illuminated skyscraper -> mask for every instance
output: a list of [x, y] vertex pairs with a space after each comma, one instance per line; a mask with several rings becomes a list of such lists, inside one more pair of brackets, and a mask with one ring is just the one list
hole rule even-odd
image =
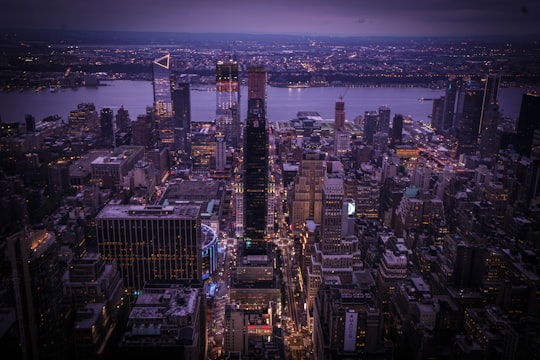
[[159, 116], [172, 116], [172, 98], [171, 94], [172, 90], [171, 86], [170, 69], [170, 55], [168, 54], [153, 61], [153, 85], [154, 105], [156, 109], [156, 114]]
[[240, 91], [238, 71], [238, 63], [230, 58], [228, 61], [218, 61], [216, 65], [216, 98], [217, 102], [216, 109], [216, 119], [217, 131], [223, 133], [227, 144], [237, 148], [240, 144]]
[[268, 180], [268, 134], [266, 120], [266, 69], [261, 66], [249, 66], [248, 71], [248, 109], [244, 140], [244, 163], [243, 167], [244, 183], [244, 237], [246, 241], [246, 252], [258, 253], [265, 250]]
[[182, 204], [173, 206], [116, 205], [107, 205], [100, 212], [96, 218], [96, 236], [99, 250], [105, 260], [117, 261], [125, 285], [128, 289], [129, 294], [137, 294], [144, 286], [147, 281], [154, 280], [191, 280], [198, 281], [202, 280], [201, 223], [200, 206]]
[[172, 101], [172, 84], [170, 72], [170, 53], [153, 61], [153, 85], [154, 105], [156, 116], [156, 121], [158, 122], [159, 136], [160, 143], [163, 144], [172, 149], [174, 146], [174, 123]]

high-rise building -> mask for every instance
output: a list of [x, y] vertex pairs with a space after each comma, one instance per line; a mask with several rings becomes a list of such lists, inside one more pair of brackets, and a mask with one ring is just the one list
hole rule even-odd
[[384, 133], [388, 136], [391, 113], [391, 109], [387, 106], [380, 106], [378, 110], [378, 115], [377, 132], [381, 132]]
[[335, 125], [334, 130], [341, 130], [345, 129], [345, 104], [342, 96], [336, 101], [335, 106]]
[[316, 294], [319, 286], [327, 281], [352, 282], [352, 272], [361, 269], [359, 243], [358, 239], [354, 234], [354, 225], [356, 214], [354, 200], [344, 197], [344, 189], [343, 170], [340, 162], [327, 163], [327, 171], [324, 178], [322, 192], [322, 213], [320, 242], [314, 244], [314, 254], [311, 259], [311, 264], [308, 268], [307, 292], [308, 294], [307, 305], [310, 310], [314, 303], [314, 299], [311, 295]]
[[155, 135], [155, 128], [154, 117], [151, 110], [147, 108], [147, 115], [138, 115], [136, 121], [132, 125], [132, 139], [131, 144], [135, 146], [143, 146], [147, 149], [154, 148], [156, 142]]
[[181, 81], [175, 83], [172, 96], [175, 124], [175, 128], [179, 134], [179, 139], [175, 134], [175, 139], [178, 143], [177, 149], [179, 150], [185, 155], [191, 154], [190, 134], [191, 132], [191, 112], [190, 89], [190, 83]]
[[172, 88], [170, 70], [170, 53], [153, 61], [152, 65], [153, 73], [153, 97], [156, 115], [167, 117], [172, 116], [173, 111], [172, 104]]
[[296, 234], [304, 229], [306, 220], [310, 219], [317, 224], [321, 224], [322, 208], [322, 189], [325, 171], [325, 154], [321, 152], [305, 152], [302, 156], [297, 174], [293, 182], [294, 190], [292, 193], [292, 199], [290, 221], [292, 227], [292, 231]]
[[113, 120], [113, 112], [111, 108], [103, 108], [100, 112], [101, 137], [103, 147], [109, 148], [114, 147], [115, 143], [115, 138]]
[[87, 252], [82, 257], [73, 259], [70, 263], [69, 268], [63, 279], [64, 299], [72, 305], [76, 313], [76, 318], [73, 333], [75, 351], [79, 359], [93, 359], [100, 356], [106, 356], [107, 349], [111, 347], [113, 338], [109, 335], [119, 327], [125, 316], [126, 308], [123, 297], [124, 292], [123, 283], [116, 262], [107, 263], [102, 259], [100, 254], [95, 252]]
[[16, 358], [27, 359], [66, 359], [70, 356], [66, 353], [67, 345], [68, 312], [63, 298], [62, 283], [63, 268], [59, 261], [59, 244], [54, 233], [43, 230], [29, 233], [23, 231], [14, 234], [7, 239], [7, 255], [11, 268], [11, 277], [13, 281], [12, 297], [14, 298], [18, 325], [18, 337], [21, 354]]
[[364, 115], [364, 121], [363, 136], [364, 140], [367, 145], [373, 145], [373, 137], [377, 130], [377, 125], [379, 121], [379, 113], [376, 111], [366, 111]]
[[392, 146], [393, 145], [398, 145], [402, 143], [404, 117], [400, 114], [396, 114], [393, 119], [392, 126], [391, 135], [390, 137]]
[[267, 207], [268, 180], [268, 135], [266, 113], [266, 69], [262, 66], [249, 66], [248, 71], [248, 111], [245, 129], [244, 144], [243, 175], [244, 189], [244, 217], [243, 226], [246, 252], [265, 252]]
[[478, 144], [482, 137], [482, 133], [485, 133], [484, 138], [484, 144], [494, 142], [497, 127], [498, 116], [496, 116], [498, 101], [497, 99], [500, 79], [498, 76], [492, 75], [477, 81], [469, 81], [462, 86], [458, 91], [457, 100], [455, 110], [455, 121], [454, 125], [458, 146], [457, 155], [466, 154], [474, 154], [478, 149]]
[[126, 133], [130, 131], [131, 127], [131, 122], [128, 110], [121, 106], [117, 111], [115, 121], [116, 119], [116, 130], [121, 133]]
[[444, 132], [450, 129], [454, 126], [454, 120], [457, 97], [459, 85], [458, 81], [454, 77], [450, 78], [445, 91], [443, 111], [442, 120], [442, 124], [439, 131]]
[[34, 133], [36, 130], [36, 125], [35, 118], [33, 115], [27, 114], [25, 115], [26, 133]]
[[441, 97], [433, 99], [432, 111], [431, 116], [431, 125], [435, 130], [436, 134], [442, 134], [444, 131], [444, 115], [445, 97], [441, 95]]
[[240, 140], [241, 136], [240, 129], [240, 93], [239, 78], [238, 63], [232, 59], [225, 61], [218, 61], [216, 65], [216, 98], [217, 102], [216, 109], [216, 121], [217, 131], [224, 133], [226, 144], [236, 148], [241, 145]]
[[152, 65], [153, 73], [153, 87], [154, 105], [159, 134], [159, 142], [171, 150], [175, 150], [175, 130], [174, 132], [175, 124], [173, 114], [172, 95], [173, 83], [170, 72], [170, 53], [153, 61]]
[[130, 295], [137, 294], [144, 287], [146, 282], [152, 280], [202, 280], [201, 247], [201, 229], [200, 206], [192, 205], [145, 206], [141, 205], [106, 205], [96, 217], [96, 232], [98, 248], [103, 257], [107, 261], [117, 260], [125, 285], [128, 289]]
[[346, 130], [345, 125], [345, 104], [342, 97], [340, 97], [335, 104], [334, 141], [334, 153], [337, 157], [346, 153], [346, 152], [350, 150], [350, 133]]
[[540, 93], [534, 92], [528, 92], [523, 94], [521, 104], [520, 111], [516, 126], [517, 140], [515, 144], [516, 150], [521, 154], [526, 156], [530, 155], [533, 142], [534, 132], [540, 130], [540, 125], [538, 121], [538, 114], [540, 114]]

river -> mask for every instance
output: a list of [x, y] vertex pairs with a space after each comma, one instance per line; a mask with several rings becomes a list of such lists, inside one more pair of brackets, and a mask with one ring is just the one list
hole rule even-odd
[[[342, 96], [345, 103], [346, 120], [351, 121], [358, 115], [363, 115], [367, 111], [373, 111], [384, 105], [390, 108], [392, 117], [397, 113], [410, 117], [414, 120], [428, 122], [428, 116], [432, 111], [432, 99], [445, 95], [443, 90], [418, 87], [325, 87], [293, 88], [267, 87], [267, 108], [269, 121], [285, 121], [295, 118], [298, 111], [316, 111], [325, 119], [334, 119], [334, 107], [337, 100]], [[0, 92], [0, 115], [2, 122], [24, 122], [25, 114], [32, 114], [38, 121], [50, 115], [58, 115], [67, 120], [70, 111], [76, 109], [78, 103], [93, 102], [98, 111], [106, 107], [116, 110], [121, 106], [128, 110], [131, 120], [135, 120], [137, 116], [146, 112], [146, 107], [152, 105], [152, 83], [148, 81], [123, 80], [102, 81], [102, 86], [59, 89], [53, 92], [46, 89], [37, 92], [33, 89], [19, 92]], [[214, 119], [216, 104], [216, 94], [213, 87], [193, 86], [190, 94], [192, 114], [192, 121], [210, 121]], [[522, 94], [527, 90], [520, 88], [501, 88], [499, 92], [499, 104], [504, 116], [518, 118]], [[241, 115], [247, 112], [247, 87], [241, 87]]]

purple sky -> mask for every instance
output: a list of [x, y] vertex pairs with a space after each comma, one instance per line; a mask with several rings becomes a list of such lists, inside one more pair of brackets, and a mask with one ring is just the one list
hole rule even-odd
[[445, 35], [522, 35], [526, 37], [540, 37], [540, 1], [534, 0], [289, 0], [80, 0], [0, 0], [0, 28], [36, 28], [102, 30], [199, 32], [239, 32], [257, 34], [285, 34], [344, 35], [373, 36], [384, 35], [426, 35], [430, 36]]

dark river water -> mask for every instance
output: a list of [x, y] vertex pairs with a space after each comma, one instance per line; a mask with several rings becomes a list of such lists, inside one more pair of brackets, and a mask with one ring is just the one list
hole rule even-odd
[[[298, 111], [316, 111], [325, 119], [334, 119], [334, 107], [337, 99], [344, 97], [346, 120], [352, 121], [357, 115], [363, 115], [367, 111], [373, 111], [384, 105], [390, 108], [392, 117], [398, 113], [418, 121], [430, 122], [428, 116], [432, 111], [432, 99], [444, 95], [444, 90], [415, 87], [326, 87], [292, 88], [268, 87], [267, 105], [269, 121], [286, 121], [296, 117]], [[61, 89], [51, 92], [48, 88], [37, 92], [33, 89], [20, 92], [0, 92], [0, 117], [3, 122], [24, 122], [25, 113], [33, 115], [38, 121], [50, 115], [58, 115], [67, 120], [70, 110], [76, 109], [78, 103], [93, 102], [98, 111], [105, 107], [112, 108], [115, 112], [121, 106], [128, 110], [131, 120], [135, 120], [137, 116], [146, 112], [146, 107], [152, 105], [152, 83], [148, 81], [117, 80], [115, 81], [103, 81], [102, 86]], [[210, 121], [214, 119], [216, 104], [216, 94], [213, 87], [199, 87], [193, 86], [190, 94], [193, 121]], [[527, 90], [520, 88], [501, 88], [499, 92], [500, 107], [504, 115], [515, 119], [518, 117], [522, 94]], [[247, 110], [246, 100], [247, 87], [242, 87], [241, 92], [241, 114], [245, 114]]]

